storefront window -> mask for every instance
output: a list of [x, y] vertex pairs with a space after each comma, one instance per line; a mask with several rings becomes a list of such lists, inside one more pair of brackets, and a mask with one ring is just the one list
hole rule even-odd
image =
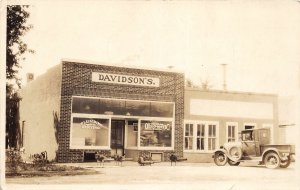
[[77, 117], [73, 117], [71, 133], [71, 148], [82, 148], [99, 147], [108, 146], [109, 124], [109, 120], [107, 119], [89, 118]]
[[170, 121], [150, 121], [142, 120], [141, 123], [140, 143], [140, 146], [145, 147], [171, 147], [172, 141], [172, 122]]

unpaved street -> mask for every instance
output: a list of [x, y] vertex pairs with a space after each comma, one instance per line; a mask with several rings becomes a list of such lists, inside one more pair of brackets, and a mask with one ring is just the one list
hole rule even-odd
[[102, 189], [113, 189], [115, 188], [119, 190], [128, 188], [133, 189], [147, 188], [180, 189], [227, 189], [225, 190], [243, 189], [299, 189], [296, 180], [296, 174], [295, 163], [286, 169], [277, 169], [273, 170], [260, 166], [245, 164], [237, 167], [229, 166], [219, 167], [212, 164], [204, 164], [180, 163], [176, 166], [172, 166], [168, 163], [158, 163], [151, 166], [139, 166], [134, 162], [125, 162], [122, 167], [111, 163], [107, 164], [103, 167], [99, 167], [96, 163], [82, 164], [75, 164], [84, 167], [92, 168], [102, 173], [95, 175], [65, 176], [42, 177], [26, 178], [11, 178], [7, 179], [7, 189], [36, 189], [48, 188], [53, 189], [76, 189], [80, 187], [90, 189], [99, 189], [99, 184]]

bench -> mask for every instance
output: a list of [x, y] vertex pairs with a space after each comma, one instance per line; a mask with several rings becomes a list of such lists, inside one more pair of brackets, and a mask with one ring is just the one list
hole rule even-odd
[[139, 157], [138, 162], [141, 166], [150, 165], [151, 167], [151, 164], [154, 164], [154, 161], [149, 160], [145, 160], [144, 157]]
[[176, 162], [187, 161], [187, 158], [179, 157], [175, 156], [177, 155], [171, 154], [169, 158], [171, 162], [171, 167], [174, 161], [176, 167]]

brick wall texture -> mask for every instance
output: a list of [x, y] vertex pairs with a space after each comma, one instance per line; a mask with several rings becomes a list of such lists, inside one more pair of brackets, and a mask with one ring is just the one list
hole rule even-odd
[[[71, 116], [71, 102], [72, 96], [98, 97], [105, 98], [127, 99], [140, 100], [175, 102], [175, 126], [174, 149], [176, 155], [183, 156], [183, 133], [184, 111], [184, 74], [180, 73], [149, 70], [118, 67], [103, 65], [97, 65], [74, 62], [68, 62], [62, 61], [62, 68], [61, 100], [60, 115], [60, 125], [58, 133], [58, 141], [59, 145], [57, 154], [58, 162], [82, 162], [83, 160], [84, 151], [91, 151], [95, 152], [95, 150], [83, 150], [69, 149]], [[92, 72], [100, 72], [127, 75], [150, 77], [160, 78], [160, 87], [150, 87], [126, 85], [92, 82], [91, 78]], [[169, 156], [173, 151], [151, 151], [142, 150], [137, 153], [141, 156], [146, 155], [150, 156], [150, 152], [163, 152], [164, 160], [168, 160]], [[109, 150], [98, 150], [107, 156], [111, 155]]]

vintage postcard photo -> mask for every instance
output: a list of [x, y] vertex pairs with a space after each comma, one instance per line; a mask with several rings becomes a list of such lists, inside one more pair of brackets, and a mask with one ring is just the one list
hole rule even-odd
[[132, 189], [212, 189], [225, 190], [280, 189], [299, 190], [299, 151], [300, 65], [300, 2], [296, 0], [251, 1], [223, 0], [177, 1], [149, 1], [45, 0], [41, 1], [1, 1], [1, 56], [1, 78], [1, 175], [1, 189]]

